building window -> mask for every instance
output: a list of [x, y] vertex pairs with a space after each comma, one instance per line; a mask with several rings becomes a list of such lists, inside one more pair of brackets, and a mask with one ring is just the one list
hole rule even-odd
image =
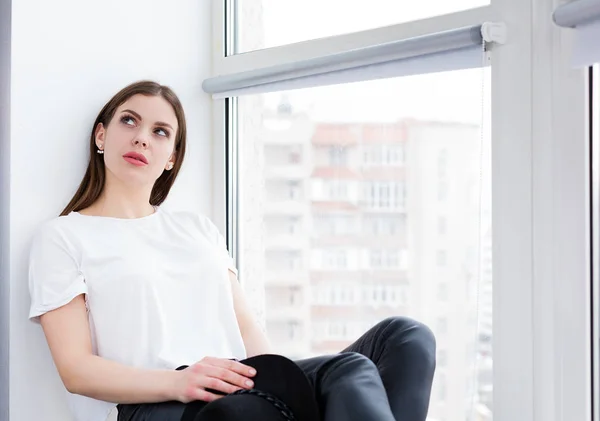
[[291, 200], [297, 200], [301, 199], [301, 195], [300, 184], [298, 181], [289, 181], [287, 182], [288, 190], [288, 198]]
[[373, 269], [395, 269], [401, 267], [401, 250], [397, 249], [375, 249], [369, 251], [369, 255], [370, 267]]
[[448, 330], [448, 322], [447, 318], [443, 317], [439, 317], [437, 320], [436, 327], [437, 325], [436, 333], [441, 334], [446, 334]]
[[438, 228], [438, 235], [445, 235], [447, 230], [447, 222], [446, 217], [442, 216], [438, 217], [437, 230]]
[[436, 263], [438, 267], [445, 267], [447, 263], [447, 254], [445, 250], [438, 250], [436, 254]]
[[438, 299], [439, 301], [444, 302], [448, 301], [448, 297], [449, 293], [448, 288], [448, 283], [443, 282], [445, 283], [439, 283], [438, 286]]
[[288, 338], [289, 340], [293, 340], [298, 339], [300, 335], [299, 336], [300, 327], [299, 323], [295, 321], [291, 321], [289, 322], [288, 323]]
[[355, 233], [357, 229], [354, 216], [341, 214], [318, 214], [314, 216], [315, 232], [316, 236], [337, 235], [346, 235]]
[[441, 401], [445, 401], [447, 396], [446, 383], [446, 379], [444, 374], [438, 374], [437, 379], [438, 399]]
[[405, 205], [405, 186], [403, 182], [386, 182], [365, 182], [364, 197], [366, 203], [369, 208], [378, 209], [403, 209]]
[[302, 300], [302, 290], [298, 287], [294, 287], [289, 289], [289, 305], [294, 306], [301, 304]]
[[324, 268], [329, 269], [346, 269], [348, 265], [347, 256], [347, 252], [344, 250], [327, 250], [323, 252], [324, 258]]
[[327, 197], [330, 200], [346, 200], [348, 197], [348, 182], [340, 180], [325, 180], [324, 183], [326, 191]]
[[405, 149], [403, 144], [383, 144], [367, 145], [363, 147], [363, 161], [365, 165], [386, 166], [395, 166], [402, 165], [405, 159], [404, 154]]
[[439, 152], [438, 157], [438, 161], [437, 165], [438, 169], [438, 176], [441, 180], [448, 176], [447, 175], [447, 171], [448, 151], [445, 149], [443, 149]]
[[436, 364], [438, 367], [442, 368], [447, 366], [447, 351], [444, 349], [439, 349], [437, 353]]
[[445, 202], [447, 198], [447, 194], [448, 186], [446, 182], [440, 181], [437, 186], [438, 189], [437, 194], [438, 197], [438, 201], [443, 202]]
[[331, 166], [347, 166], [347, 161], [348, 161], [347, 157], [348, 153], [346, 148], [342, 147], [330, 147], [328, 151], [329, 157], [329, 162]]

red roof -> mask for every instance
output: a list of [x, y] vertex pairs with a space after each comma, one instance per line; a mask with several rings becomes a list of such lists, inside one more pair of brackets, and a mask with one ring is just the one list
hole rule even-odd
[[313, 145], [349, 146], [364, 143], [398, 143], [406, 141], [407, 137], [407, 125], [403, 122], [389, 124], [379, 123], [366, 123], [362, 124], [344, 123], [335, 124], [333, 123], [318, 123], [315, 128], [312, 139]]

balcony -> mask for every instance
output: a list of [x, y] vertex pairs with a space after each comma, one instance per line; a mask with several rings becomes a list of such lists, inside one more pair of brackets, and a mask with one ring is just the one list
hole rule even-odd
[[307, 214], [308, 210], [308, 206], [306, 202], [302, 201], [295, 200], [269, 201], [268, 198], [264, 205], [265, 214], [274, 215], [280, 215], [301, 216]]
[[308, 165], [296, 164], [269, 164], [265, 166], [264, 171], [264, 175], [265, 179], [272, 179], [295, 180], [301, 180], [308, 179], [310, 176], [311, 169]]
[[265, 240], [265, 245], [266, 249], [275, 250], [304, 250], [308, 248], [309, 244], [308, 237], [305, 232], [301, 232], [294, 234], [284, 233], [267, 235], [267, 237]]
[[293, 286], [304, 286], [309, 284], [309, 271], [302, 269], [290, 269], [288, 270], [267, 270], [265, 276], [265, 281], [266, 287], [272, 286], [276, 287]]
[[297, 322], [302, 323], [308, 319], [309, 315], [309, 307], [302, 305], [282, 305], [276, 306], [272, 305], [268, 305], [266, 311], [266, 318], [267, 322], [271, 321], [282, 322], [294, 321]]

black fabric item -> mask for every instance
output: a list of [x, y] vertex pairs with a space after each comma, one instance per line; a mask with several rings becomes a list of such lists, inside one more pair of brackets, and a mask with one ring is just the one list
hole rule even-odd
[[258, 396], [246, 394], [248, 395], [229, 395], [208, 404], [192, 421], [284, 421], [285, 419], [277, 409], [270, 403]]
[[304, 371], [315, 389], [323, 421], [426, 421], [435, 367], [436, 344], [434, 336], [428, 327], [412, 319], [403, 317], [392, 317], [379, 322], [340, 354], [305, 359], [296, 362]]
[[[302, 370], [292, 361], [280, 355], [266, 354], [253, 357], [240, 361], [241, 363], [256, 369], [257, 373], [253, 379], [254, 383], [253, 390], [228, 395], [203, 407], [195, 418], [190, 418], [193, 412], [187, 411], [181, 421], [207, 421], [211, 420], [220, 421], [239, 421], [239, 418], [226, 418], [222, 412], [229, 406], [236, 407], [242, 403], [251, 405], [252, 411], [267, 404], [276, 411], [268, 411], [273, 414], [273, 418], [264, 418], [265, 421], [319, 421], [320, 417], [314, 391], [308, 379]], [[229, 410], [232, 415], [236, 414], [237, 407]], [[211, 407], [218, 404], [219, 410], [215, 412]], [[212, 418], [215, 413], [219, 414], [220, 418]]]
[[232, 393], [232, 395], [250, 395], [259, 397], [265, 400], [275, 407], [286, 421], [295, 421], [296, 417], [290, 407], [281, 400], [275, 396], [269, 393], [263, 392], [257, 389], [243, 389], [236, 392]]

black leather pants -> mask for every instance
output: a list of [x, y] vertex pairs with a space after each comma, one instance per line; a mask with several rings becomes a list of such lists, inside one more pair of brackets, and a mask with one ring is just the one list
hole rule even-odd
[[[323, 356], [296, 361], [312, 382], [320, 406], [322, 421], [426, 421], [435, 366], [436, 346], [434, 336], [427, 327], [411, 319], [395, 317], [380, 322], [339, 354]], [[190, 411], [191, 405], [204, 406], [201, 402], [185, 405], [177, 401], [163, 403], [135, 405], [119, 405], [118, 421], [179, 421], [186, 408]]]
[[427, 327], [411, 319], [396, 317], [386, 319], [372, 328], [340, 354], [318, 357], [297, 361], [313, 383], [324, 421], [425, 421], [427, 415], [434, 372], [436, 348], [434, 336]]

